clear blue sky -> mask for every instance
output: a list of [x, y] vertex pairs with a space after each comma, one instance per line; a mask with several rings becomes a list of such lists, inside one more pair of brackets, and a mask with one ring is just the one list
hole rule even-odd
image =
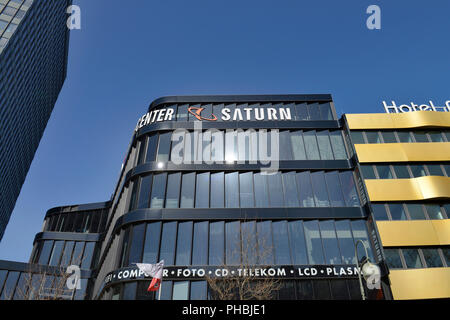
[[[68, 76], [31, 167], [0, 247], [0, 259], [28, 261], [35, 233], [40, 233], [45, 212], [55, 206], [104, 201], [108, 200], [114, 189], [121, 165], [137, 120], [146, 110], [151, 101], [163, 95], [332, 93], [338, 113], [383, 112], [381, 100], [424, 103], [431, 99], [439, 105], [450, 99], [450, 30], [450, 1], [409, 1], [349, 0], [345, 1], [227, 0], [181, 1], [163, 0], [74, 0], [82, 9], [82, 30], [72, 30], [69, 59]], [[366, 28], [366, 9], [371, 3], [381, 6], [382, 30], [372, 32]]]

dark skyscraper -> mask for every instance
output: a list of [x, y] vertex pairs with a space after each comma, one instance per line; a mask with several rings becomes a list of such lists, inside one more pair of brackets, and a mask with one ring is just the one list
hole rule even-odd
[[71, 4], [72, 0], [0, 0], [0, 241], [3, 236], [5, 229], [43, 133], [66, 77], [69, 39], [69, 30], [66, 25], [67, 18], [66, 9]]

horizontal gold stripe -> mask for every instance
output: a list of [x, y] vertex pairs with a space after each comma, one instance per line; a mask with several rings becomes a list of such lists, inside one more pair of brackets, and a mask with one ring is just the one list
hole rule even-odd
[[377, 225], [383, 247], [421, 246], [444, 245], [450, 245], [450, 221], [448, 218], [443, 220], [425, 220], [403, 221], [376, 221]]
[[450, 298], [450, 268], [427, 268], [425, 269], [392, 270], [391, 269], [389, 277], [391, 282], [391, 289], [395, 300], [422, 299], [445, 298]]
[[428, 128], [442, 127], [446, 128], [450, 127], [450, 112], [419, 111], [405, 113], [355, 114], [346, 114], [347, 121], [351, 130], [362, 129], [396, 129], [419, 128], [430, 127]]
[[435, 143], [396, 143], [374, 144], [356, 144], [355, 147], [359, 162], [365, 163], [374, 162], [405, 162], [412, 161], [410, 162], [419, 161], [450, 161], [450, 142], [439, 142]]
[[409, 201], [435, 199], [450, 199], [450, 177], [430, 176], [426, 176], [409, 179], [366, 179], [365, 182], [368, 192], [371, 201]]

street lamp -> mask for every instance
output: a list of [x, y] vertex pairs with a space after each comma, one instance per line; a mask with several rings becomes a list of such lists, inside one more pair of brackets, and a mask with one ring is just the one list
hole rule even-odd
[[[368, 256], [368, 252], [366, 246], [362, 240], [357, 240], [355, 244], [355, 256], [357, 264], [357, 268], [359, 269], [358, 276], [360, 285], [360, 289], [362, 297], [362, 301], [366, 299], [363, 286], [361, 274], [364, 278], [367, 284], [368, 279], [371, 277], [378, 277], [379, 279], [380, 271], [379, 267], [371, 262]], [[360, 263], [359, 259], [358, 258], [358, 253], [357, 251], [358, 243], [360, 243], [363, 245], [365, 252], [365, 259]]]

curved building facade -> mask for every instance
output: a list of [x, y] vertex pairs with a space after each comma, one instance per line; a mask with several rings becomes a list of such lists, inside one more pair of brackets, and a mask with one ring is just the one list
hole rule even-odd
[[[377, 289], [364, 286], [365, 294], [369, 299], [392, 299], [389, 278], [377, 227], [374, 222], [366, 186], [360, 174], [360, 167], [345, 119], [337, 119], [331, 95], [276, 95], [272, 96], [195, 96], [162, 98], [153, 102], [144, 116], [138, 120], [114, 193], [108, 202], [52, 209], [47, 213], [42, 233], [37, 235], [30, 261], [32, 265], [57, 266], [80, 265], [84, 276], [82, 292], [85, 299], [169, 299], [218, 299], [217, 292], [211, 286], [211, 281], [225, 282], [231, 274], [236, 277], [251, 277], [252, 282], [273, 281], [278, 284], [269, 297], [276, 299], [361, 299], [356, 261], [366, 256], [381, 269], [381, 284]], [[150, 281], [137, 267], [136, 263], [156, 263], [164, 259], [164, 271], [160, 294], [146, 291]]]

